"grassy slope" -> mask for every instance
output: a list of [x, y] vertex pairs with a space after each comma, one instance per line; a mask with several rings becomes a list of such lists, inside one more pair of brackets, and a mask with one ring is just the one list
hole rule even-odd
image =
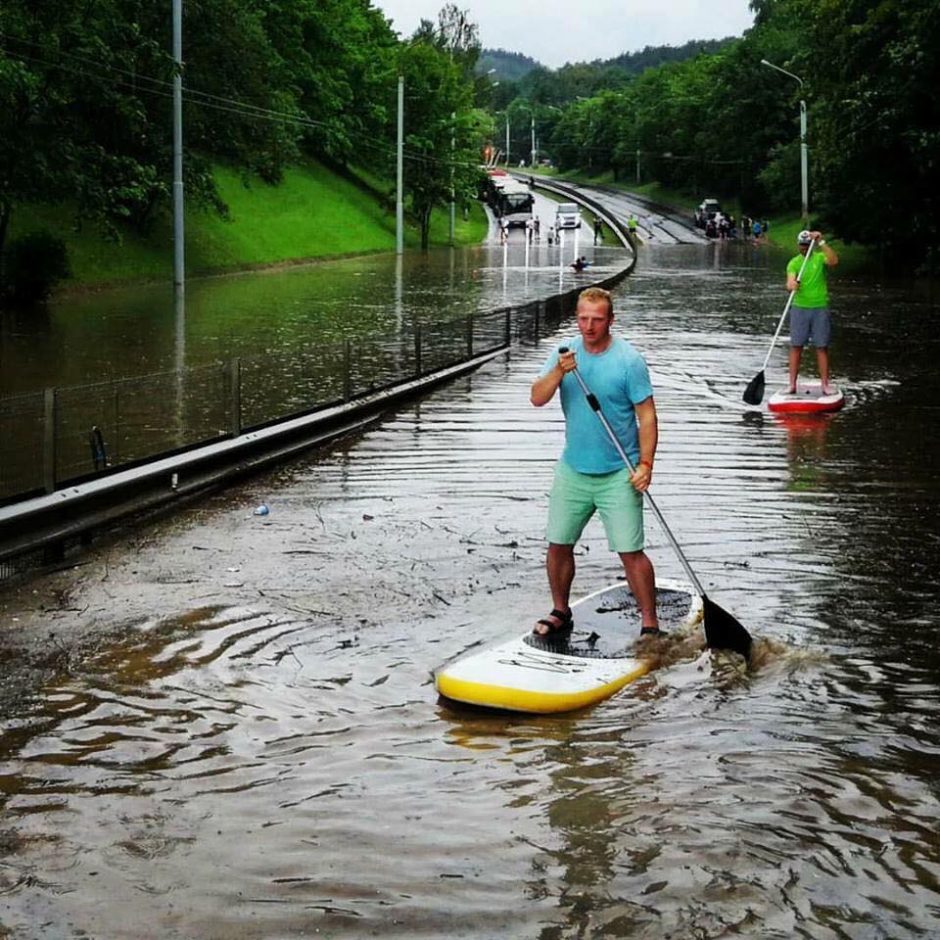
[[[186, 221], [186, 263], [188, 275], [312, 259], [395, 250], [394, 206], [383, 206], [371, 192], [317, 164], [287, 170], [282, 184], [273, 187], [257, 179], [244, 180], [240, 174], [224, 166], [215, 169], [219, 190], [231, 213], [228, 221], [204, 210], [190, 209]], [[170, 217], [159, 218], [146, 238], [129, 232], [119, 245], [102, 237], [91, 225], [77, 231], [67, 208], [38, 206], [21, 210], [13, 215], [10, 237], [44, 227], [66, 239], [73, 276], [70, 284], [89, 285], [167, 277], [172, 268], [172, 229]], [[457, 244], [478, 244], [485, 236], [487, 224], [483, 210], [475, 204], [466, 223], [458, 216], [456, 236]], [[432, 221], [432, 243], [447, 244], [449, 233], [448, 213], [442, 210]], [[406, 222], [406, 246], [417, 247], [418, 232]]]

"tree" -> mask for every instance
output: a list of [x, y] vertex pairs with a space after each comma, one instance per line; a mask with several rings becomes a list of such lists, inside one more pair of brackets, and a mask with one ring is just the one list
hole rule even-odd
[[415, 39], [402, 49], [398, 67], [404, 79], [406, 93], [405, 116], [405, 187], [412, 211], [419, 223], [422, 248], [428, 248], [431, 212], [437, 206], [445, 205], [450, 201], [452, 188], [462, 194], [475, 191], [484, 132], [491, 129], [491, 122], [472, 108], [473, 89], [472, 77], [466, 78], [462, 66], [420, 32]]
[[294, 90], [297, 108], [307, 122], [302, 133], [302, 147], [309, 155], [341, 164], [353, 162], [367, 166], [382, 165], [388, 147], [387, 124], [390, 115], [389, 100], [398, 45], [387, 19], [366, 0], [271, 0], [261, 6], [265, 32], [275, 51], [286, 86]]
[[[0, 33], [3, 39], [0, 67], [0, 243], [2, 248], [14, 208], [25, 203], [68, 203], [75, 207], [78, 225], [93, 220], [117, 237], [120, 223], [145, 228], [155, 208], [168, 202], [172, 157], [171, 88], [176, 66], [170, 55], [170, 5], [136, 0], [57, 0], [56, 4], [8, 0], [0, 8]], [[186, 184], [188, 200], [223, 209], [211, 173], [211, 158], [223, 158], [276, 179], [284, 162], [295, 156], [297, 131], [284, 121], [266, 119], [274, 112], [295, 111], [288, 76], [278, 67], [251, 0], [200, 0], [184, 5]]]
[[936, 95], [940, 74], [940, 21], [935, 3], [925, 0], [897, 0], [891, 3], [876, 3], [871, 0], [844, 0], [820, 10], [807, 4], [811, 59], [807, 62], [813, 108], [815, 189], [820, 209], [844, 238], [880, 247], [888, 258], [906, 263], [924, 263], [940, 269], [940, 101]]

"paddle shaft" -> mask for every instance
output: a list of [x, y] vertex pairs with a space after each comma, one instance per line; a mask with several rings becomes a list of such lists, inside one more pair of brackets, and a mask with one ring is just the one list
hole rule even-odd
[[[704, 589], [649, 491], [644, 493], [649, 505], [686, 573], [699, 595], [704, 598], [705, 594]], [[600, 407], [600, 403], [590, 390], [576, 366], [573, 372], [592, 409], [599, 419], [622, 460], [632, 474], [635, 468], [622, 446], [618, 437]], [[559, 352], [566, 352], [567, 348], [562, 347]]]
[[[773, 336], [771, 344], [760, 371], [763, 372], [766, 368], [794, 298], [797, 291], [795, 290], [790, 292], [785, 306]], [[804, 258], [797, 276], [797, 284], [799, 285], [808, 260], [814, 249], [816, 242], [812, 241]]]

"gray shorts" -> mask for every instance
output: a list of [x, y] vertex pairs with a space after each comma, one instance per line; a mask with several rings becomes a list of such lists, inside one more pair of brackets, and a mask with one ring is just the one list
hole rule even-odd
[[831, 320], [828, 308], [799, 308], [794, 306], [791, 310], [790, 317], [790, 341], [792, 346], [803, 347], [810, 341], [816, 348], [827, 348], [830, 342], [831, 334]]

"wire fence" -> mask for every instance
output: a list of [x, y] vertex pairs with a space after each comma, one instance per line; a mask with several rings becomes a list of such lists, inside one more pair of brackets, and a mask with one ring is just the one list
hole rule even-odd
[[52, 389], [0, 399], [0, 504], [12, 503], [166, 456], [363, 397], [426, 376], [511, 344], [534, 340], [557, 325], [574, 304], [577, 290], [548, 299], [462, 318], [416, 326], [413, 330], [369, 339], [316, 345], [282, 354], [239, 358], [155, 374]]

